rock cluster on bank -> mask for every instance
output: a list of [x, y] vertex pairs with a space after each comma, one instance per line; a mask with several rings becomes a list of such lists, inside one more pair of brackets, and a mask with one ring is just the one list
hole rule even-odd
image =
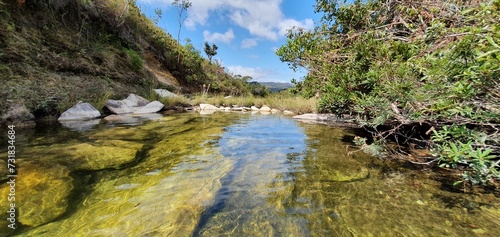
[[[164, 106], [161, 102], [157, 101], [153, 101], [151, 102], [144, 98], [140, 96], [133, 94], [129, 94], [129, 96], [122, 100], [115, 100], [111, 99], [107, 100], [104, 106], [104, 110], [112, 116], [127, 114], [137, 115], [144, 114], [156, 113], [163, 110]], [[79, 103], [62, 113], [58, 120], [61, 121], [69, 121], [90, 120], [102, 117], [101, 112], [88, 103], [79, 102]]]
[[216, 111], [231, 111], [246, 112], [250, 111], [255, 112], [259, 112], [264, 114], [269, 113], [282, 113], [286, 115], [295, 115], [295, 113], [287, 110], [281, 111], [277, 109], [271, 108], [269, 106], [265, 105], [259, 108], [255, 105], [250, 107], [240, 106], [222, 106], [218, 107], [214, 105], [208, 104], [200, 104], [196, 109], [196, 111], [200, 112], [202, 114], [208, 114], [213, 113]]

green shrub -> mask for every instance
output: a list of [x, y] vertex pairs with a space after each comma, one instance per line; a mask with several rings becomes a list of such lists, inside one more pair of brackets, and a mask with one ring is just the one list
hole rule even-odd
[[[277, 55], [292, 68], [302, 67], [308, 70], [308, 75], [300, 82], [295, 82], [295, 91], [309, 98], [319, 93], [318, 111], [354, 115], [358, 123], [364, 126], [380, 139], [394, 139], [403, 145], [417, 144], [436, 149], [441, 158], [441, 163], [457, 169], [464, 169], [463, 178], [473, 184], [484, 184], [489, 180], [498, 179], [498, 164], [500, 149], [498, 138], [500, 111], [500, 55], [500, 1], [479, 2], [469, 1], [422, 0], [417, 4], [411, 1], [401, 1], [388, 4], [381, 0], [355, 1], [350, 5], [334, 0], [317, 0], [316, 10], [324, 15], [320, 23], [313, 31], [289, 30], [287, 42], [277, 50]], [[457, 138], [459, 132], [443, 141], [436, 141], [440, 134], [447, 134], [445, 127], [454, 124], [465, 125], [467, 129], [460, 132], [471, 135]], [[439, 128], [431, 140], [425, 132], [429, 127]], [[388, 142], [379, 139], [376, 147], [384, 147]], [[478, 134], [482, 134], [486, 143], [474, 138]]]

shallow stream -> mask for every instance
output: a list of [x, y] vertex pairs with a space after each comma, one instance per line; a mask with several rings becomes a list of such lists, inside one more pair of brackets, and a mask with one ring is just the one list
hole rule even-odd
[[[0, 210], [4, 210], [0, 222], [0, 235], [9, 236], [227, 236], [500, 236], [500, 198], [492, 193], [466, 194], [447, 190], [431, 171], [412, 169], [403, 165], [394, 165], [354, 150], [351, 142], [357, 131], [350, 129], [298, 122], [286, 116], [243, 113], [218, 113], [210, 115], [185, 113], [140, 119], [121, 123], [59, 126], [54, 124], [31, 130], [19, 130], [16, 138], [18, 173], [16, 187], [17, 229], [13, 233], [8, 226], [7, 216], [9, 187], [6, 179], [0, 183]], [[0, 152], [6, 155], [5, 145]]]

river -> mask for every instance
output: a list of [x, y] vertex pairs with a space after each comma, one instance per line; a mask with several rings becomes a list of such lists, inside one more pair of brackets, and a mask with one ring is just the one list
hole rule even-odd
[[[279, 236], [497, 236], [500, 232], [500, 198], [493, 193], [466, 194], [448, 189], [432, 171], [415, 169], [410, 166], [369, 156], [353, 148], [351, 141], [359, 132], [354, 129], [302, 123], [285, 116], [242, 113], [217, 113], [210, 115], [200, 115], [196, 113], [182, 113], [116, 123], [75, 124], [67, 127], [56, 124], [16, 131], [16, 163], [19, 167], [16, 182], [16, 231], [8, 227], [9, 189], [8, 180], [4, 179], [0, 186], [0, 210], [4, 210], [0, 222], [0, 234], [6, 236]], [[1, 152], [6, 154], [6, 145]]]

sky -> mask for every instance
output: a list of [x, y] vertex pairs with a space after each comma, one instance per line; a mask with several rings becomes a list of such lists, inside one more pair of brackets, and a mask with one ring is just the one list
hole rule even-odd
[[[218, 46], [217, 55], [212, 58], [221, 61], [226, 70], [236, 75], [251, 76], [253, 81], [264, 82], [290, 82], [292, 78], [299, 79], [306, 75], [306, 70], [293, 71], [286, 63], [281, 62], [274, 52], [286, 42], [286, 31], [294, 26], [306, 29], [312, 29], [321, 16], [314, 13], [315, 0], [189, 0], [193, 4], [184, 15], [185, 19], [182, 26], [180, 38], [182, 44], [186, 44], [184, 39], [189, 38], [196, 49], [201, 51], [202, 56], [206, 57], [203, 50], [205, 40], [210, 44], [214, 43]], [[162, 17], [157, 24], [177, 39], [178, 23], [178, 9], [171, 5], [174, 0], [138, 0], [137, 4], [148, 17], [154, 16], [154, 9], [158, 8], [162, 10]]]

